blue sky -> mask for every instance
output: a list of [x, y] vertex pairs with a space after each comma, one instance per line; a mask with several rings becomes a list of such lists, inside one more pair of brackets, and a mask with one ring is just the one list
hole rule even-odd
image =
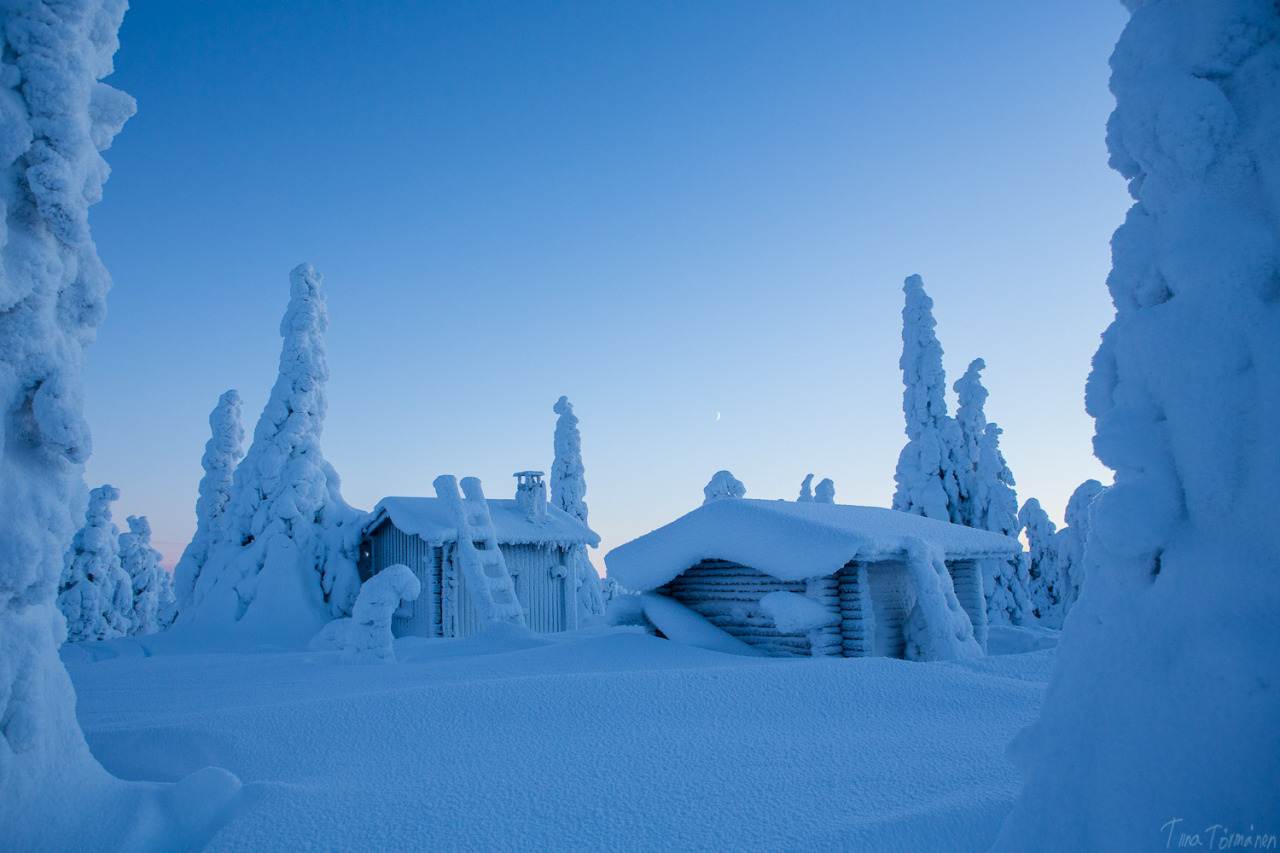
[[146, 513], [170, 562], [191, 534], [208, 413], [226, 388], [240, 389], [250, 435], [276, 374], [289, 269], [306, 259], [324, 274], [329, 297], [329, 414], [323, 444], [349, 502], [366, 510], [386, 494], [428, 494], [438, 473], [481, 476], [490, 497], [509, 497], [514, 471], [550, 467], [555, 399], [568, 394], [580, 418], [592, 524], [605, 539], [602, 552], [693, 509], [713, 472], [728, 467], [756, 498], [793, 498], [805, 473], [834, 478], [838, 502], [888, 505], [903, 429], [898, 359], [903, 277], [919, 272], [933, 299], [950, 382], [977, 356], [987, 360], [988, 418], [999, 423], [1021, 498], [1037, 497], [1057, 521], [1075, 484], [1109, 475], [1092, 457], [1082, 388], [1099, 334], [1110, 319], [1108, 239], [1128, 205], [1122, 179], [1106, 167], [1107, 59], [1126, 17], [1114, 0], [1072, 2], [510, 3], [142, 2], [126, 14], [112, 84], [137, 97], [138, 110], [106, 155], [113, 174], [90, 218], [96, 242], [116, 285], [87, 369], [87, 411], [96, 441], [87, 479], [123, 490], [116, 518]]

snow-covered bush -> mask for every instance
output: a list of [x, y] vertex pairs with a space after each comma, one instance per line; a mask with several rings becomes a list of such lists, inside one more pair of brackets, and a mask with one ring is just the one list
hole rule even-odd
[[4, 437], [0, 445], [0, 627], [0, 821], [7, 849], [70, 849], [76, 845], [59, 831], [77, 825], [67, 806], [98, 795], [88, 785], [108, 779], [89, 752], [75, 719], [73, 687], [57, 655], [65, 624], [55, 602], [64, 563], [87, 498], [82, 472], [92, 444], [83, 413], [82, 377], [85, 352], [105, 314], [105, 296], [112, 284], [89, 235], [88, 206], [99, 200], [109, 169], [100, 155], [134, 110], [133, 98], [97, 81], [111, 73], [124, 0], [70, 0], [59, 3], [6, 3], [0, 11], [5, 47], [0, 63], [0, 287], [0, 397]]
[[342, 643], [344, 658], [357, 663], [393, 663], [395, 659], [393, 645], [392, 620], [394, 613], [401, 603], [415, 601], [421, 592], [420, 583], [409, 567], [395, 563], [374, 575], [361, 586], [349, 619], [340, 620], [346, 628]]
[[1095, 498], [1089, 516], [1085, 583], [1063, 631], [1039, 718], [1015, 738], [1009, 752], [1025, 783], [996, 843], [998, 851], [1134, 850], [1204, 845], [1216, 825], [1220, 845], [1236, 834], [1275, 833], [1280, 825], [1280, 653], [1280, 528], [1275, 518], [1280, 492], [1280, 182], [1280, 15], [1273, 0], [1128, 0], [1132, 16], [1113, 53], [1111, 87], [1117, 102], [1106, 133], [1112, 164], [1127, 180], [1135, 202], [1112, 240], [1113, 271], [1107, 280], [1117, 315], [1102, 337], [1086, 390], [1086, 409], [1096, 419], [1095, 453], [1115, 474], [1114, 484]]
[[835, 504], [834, 498], [835, 492], [833, 480], [825, 478], [816, 485], [813, 499], [815, 503], [830, 504]]
[[159, 566], [162, 554], [150, 546], [151, 528], [146, 517], [128, 516], [129, 531], [119, 536], [120, 565], [130, 578], [133, 604], [133, 622], [129, 632], [133, 635], [153, 634], [167, 626], [162, 615], [171, 611], [174, 599], [171, 576]]
[[62, 575], [57, 602], [66, 620], [68, 641], [101, 640], [128, 635], [132, 624], [132, 587], [129, 578], [122, 570], [118, 546], [119, 530], [112, 520], [111, 503], [119, 499], [119, 490], [108, 484], [91, 491], [84, 526], [75, 534]]
[[1040, 620], [1060, 621], [1062, 615], [1061, 600], [1061, 584], [1058, 576], [1055, 537], [1056, 527], [1034, 497], [1026, 501], [1019, 514], [1019, 522], [1027, 535], [1028, 549], [1025, 555], [1030, 586], [1028, 590], [1034, 614]]
[[715, 473], [704, 489], [704, 505], [713, 501], [728, 498], [740, 498], [745, 496], [746, 492], [745, 486], [727, 470], [722, 470]]
[[202, 464], [205, 473], [200, 483], [196, 505], [197, 527], [192, 541], [187, 545], [174, 570], [173, 579], [177, 609], [181, 610], [190, 605], [198, 577], [214, 547], [220, 542], [227, 522], [226, 513], [231, 497], [234, 471], [245, 454], [242, 448], [244, 432], [241, 422], [241, 399], [237, 390], [231, 389], [223, 394], [209, 417], [212, 436], [206, 444]]
[[1079, 596], [1079, 592], [1084, 580], [1085, 559], [1084, 555], [1089, 529], [1089, 514], [1092, 503], [1104, 488], [1098, 480], [1090, 479], [1081, 484], [1073, 493], [1068, 502], [1065, 512], [1065, 527], [1057, 532], [1055, 539], [1055, 548], [1057, 556], [1057, 569], [1062, 589], [1063, 616], [1070, 612]]
[[281, 323], [282, 347], [279, 376], [256, 427], [251, 447], [235, 470], [223, 537], [210, 555], [196, 581], [191, 606], [179, 615], [179, 623], [192, 622], [213, 635], [229, 631], [254, 640], [293, 644], [303, 643], [330, 619], [349, 613], [360, 584], [355, 564], [360, 514], [342, 500], [338, 475], [321, 454], [320, 440], [327, 407], [325, 390], [328, 376], [324, 336], [328, 323], [321, 277], [306, 263], [291, 271], [290, 303]]

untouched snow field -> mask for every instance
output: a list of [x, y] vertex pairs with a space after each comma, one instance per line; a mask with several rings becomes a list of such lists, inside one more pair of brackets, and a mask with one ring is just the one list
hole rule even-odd
[[229, 769], [246, 783], [229, 819], [208, 845], [212, 850], [847, 850], [983, 851], [992, 843], [1017, 793], [1019, 778], [1003, 753], [1012, 735], [1036, 716], [1054, 652], [1046, 650], [960, 662], [927, 664], [884, 659], [777, 660], [719, 654], [620, 629], [591, 629], [550, 637], [503, 625], [464, 640], [398, 639], [395, 665], [344, 665], [338, 652], [176, 653], [164, 636], [65, 646], [62, 651], [78, 695], [77, 714], [93, 752], [108, 771], [129, 780], [175, 781], [209, 764]]

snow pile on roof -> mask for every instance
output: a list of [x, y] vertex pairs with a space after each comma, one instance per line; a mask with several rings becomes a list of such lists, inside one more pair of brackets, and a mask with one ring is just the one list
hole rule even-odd
[[1280, 526], [1275, 522], [1280, 488], [1280, 190], [1280, 15], [1273, 0], [1127, 1], [1133, 14], [1110, 59], [1116, 106], [1107, 127], [1111, 164], [1127, 178], [1135, 203], [1112, 239], [1113, 269], [1107, 282], [1117, 311], [1093, 360], [1085, 401], [1096, 422], [1095, 452], [1115, 473], [1115, 484], [1097, 497], [1090, 510], [1086, 581], [1064, 627], [1040, 719], [1015, 739], [1010, 752], [1027, 783], [1001, 835], [998, 850], [1224, 848], [1257, 847], [1260, 832], [1274, 845], [1280, 824]]
[[[582, 523], [557, 507], [548, 504], [545, 515], [531, 520], [512, 499], [486, 499], [499, 543], [518, 545], [563, 545], [584, 544], [594, 547], [599, 545], [600, 537]], [[430, 544], [457, 541], [457, 529], [447, 506], [437, 498], [421, 497], [388, 497], [377, 503], [363, 529], [367, 535], [387, 518], [398, 528], [406, 533], [418, 536]]]
[[1015, 539], [881, 507], [741, 499], [711, 501], [665, 526], [610, 551], [605, 558], [609, 575], [628, 589], [652, 590], [705, 559], [725, 559], [750, 567], [782, 580], [799, 580], [832, 574], [853, 559], [868, 561], [901, 558], [918, 542], [939, 549], [949, 558], [977, 558], [1014, 555], [1022, 549]]

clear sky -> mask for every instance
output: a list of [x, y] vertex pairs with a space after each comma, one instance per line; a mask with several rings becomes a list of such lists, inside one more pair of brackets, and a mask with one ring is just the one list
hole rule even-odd
[[591, 523], [609, 549], [697, 507], [709, 476], [728, 467], [755, 498], [794, 498], [805, 473], [834, 478], [837, 502], [888, 506], [903, 432], [899, 370], [902, 278], [919, 272], [933, 300], [950, 383], [975, 356], [986, 358], [987, 416], [1005, 429], [1002, 446], [1023, 498], [1037, 497], [1056, 521], [1079, 481], [1110, 476], [1093, 458], [1082, 393], [1090, 358], [1112, 313], [1105, 287], [1111, 234], [1129, 205], [1122, 179], [1106, 167], [1107, 59], [1126, 17], [1116, 0], [897, 0], [845, 2], [278, 2], [137, 0], [124, 19], [112, 84], [136, 96], [139, 108], [106, 155], [113, 172], [90, 224], [115, 286], [87, 371], [87, 412], [95, 437], [87, 481], [121, 488], [115, 519], [146, 513], [170, 566], [191, 535], [209, 411], [228, 387], [241, 391], [249, 436], [276, 377], [289, 270], [304, 259], [324, 274], [329, 300], [329, 414], [322, 443], [351, 504], [366, 510], [386, 495], [428, 495], [438, 473], [481, 476], [489, 497], [511, 497], [514, 471], [551, 467], [555, 399], [568, 394], [581, 421]]

